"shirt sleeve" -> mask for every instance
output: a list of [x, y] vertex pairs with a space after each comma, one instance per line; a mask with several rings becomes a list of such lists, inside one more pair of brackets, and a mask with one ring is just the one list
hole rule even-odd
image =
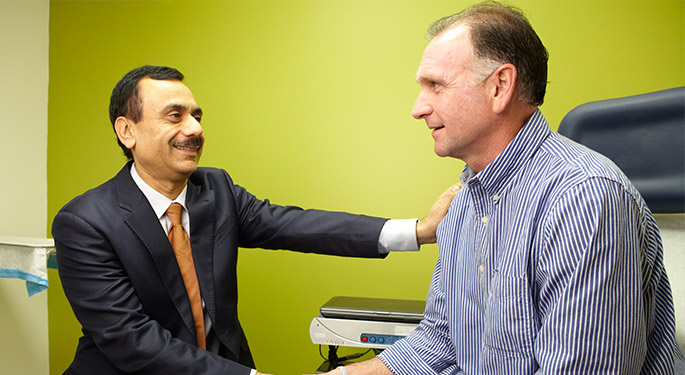
[[382, 352], [378, 356], [395, 375], [431, 375], [455, 373], [455, 356], [449, 333], [445, 301], [442, 284], [442, 274], [440, 261], [439, 260], [432, 277], [424, 314], [424, 318], [414, 332], [406, 338], [398, 341], [390, 347]]
[[416, 236], [416, 227], [417, 219], [403, 219], [399, 220], [395, 219], [386, 221], [382, 228], [379, 237], [378, 244], [379, 254], [386, 254], [392, 251], [417, 251], [419, 248]]
[[543, 221], [542, 235], [538, 236], [537, 252], [531, 255], [537, 262], [534, 271], [540, 327], [535, 344], [535, 354], [540, 366], [538, 373], [639, 374], [646, 356], [646, 327], [656, 322], [645, 323], [645, 319], [649, 316], [642, 293], [643, 283], [650, 283], [649, 275], [644, 274], [652, 267], [644, 267], [642, 246], [646, 246], [650, 239], [645, 237], [639, 203], [618, 183], [600, 178], [594, 178], [574, 187], [562, 196]]

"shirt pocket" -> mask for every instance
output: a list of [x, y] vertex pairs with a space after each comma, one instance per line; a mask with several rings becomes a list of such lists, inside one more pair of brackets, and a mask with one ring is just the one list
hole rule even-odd
[[495, 271], [492, 281], [486, 309], [484, 337], [484, 346], [496, 354], [511, 357], [525, 358], [533, 355], [534, 329], [532, 314], [532, 305], [527, 279], [523, 278], [503, 275]]

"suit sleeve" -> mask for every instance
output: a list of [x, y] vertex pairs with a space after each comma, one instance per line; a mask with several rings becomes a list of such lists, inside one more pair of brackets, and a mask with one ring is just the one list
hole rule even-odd
[[[55, 218], [52, 233], [56, 243], [60, 277], [66, 295], [77, 318], [83, 327], [84, 335], [80, 343], [80, 349], [88, 351], [88, 355], [79, 356], [78, 360], [92, 363], [79, 365], [102, 374], [117, 373], [121, 371], [151, 375], [179, 373], [188, 374], [249, 374], [251, 369], [220, 357], [175, 338], [157, 322], [146, 315], [134, 286], [107, 236], [92, 225], [84, 218], [73, 213], [61, 211]], [[92, 338], [92, 345], [83, 344]]]
[[283, 206], [271, 204], [269, 200], [260, 200], [240, 186], [232, 183], [229, 176], [225, 174], [233, 193], [240, 230], [240, 247], [256, 247], [268, 249], [282, 249], [331, 255], [375, 258], [384, 257], [388, 254], [379, 254], [378, 239], [382, 228], [387, 219], [346, 213], [307, 209], [294, 206]]

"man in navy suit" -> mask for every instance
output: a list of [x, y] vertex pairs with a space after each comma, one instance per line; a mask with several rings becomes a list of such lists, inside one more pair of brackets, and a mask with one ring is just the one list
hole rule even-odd
[[[426, 218], [417, 222], [389, 221], [379, 218], [274, 205], [267, 200], [260, 200], [233, 182], [228, 174], [220, 169], [198, 167], [204, 140], [201, 124], [202, 112], [189, 89], [182, 83], [183, 75], [172, 67], [143, 66], [127, 73], [112, 91], [110, 117], [120, 145], [129, 161], [115, 177], [69, 202], [55, 217], [52, 230], [56, 245], [60, 276], [65, 293], [83, 330], [74, 359], [66, 374], [258, 374], [237, 316], [236, 264], [238, 247], [253, 247], [360, 257], [384, 257], [389, 250], [412, 249], [435, 240], [435, 230], [455, 192], [454, 186], [442, 194]], [[202, 301], [206, 339], [206, 350], [198, 347], [191, 306], [178, 265], [167, 235], [171, 223], [165, 212], [174, 201], [182, 206], [182, 224], [189, 236]]]

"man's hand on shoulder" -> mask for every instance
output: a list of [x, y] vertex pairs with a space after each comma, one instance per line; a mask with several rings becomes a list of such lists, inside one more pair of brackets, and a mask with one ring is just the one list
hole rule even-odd
[[462, 186], [460, 182], [451, 186], [441, 194], [431, 208], [427, 216], [423, 219], [418, 221], [416, 225], [416, 231], [417, 241], [419, 245], [436, 242], [436, 230], [439, 223], [445, 216], [452, 201], [456, 194]]

